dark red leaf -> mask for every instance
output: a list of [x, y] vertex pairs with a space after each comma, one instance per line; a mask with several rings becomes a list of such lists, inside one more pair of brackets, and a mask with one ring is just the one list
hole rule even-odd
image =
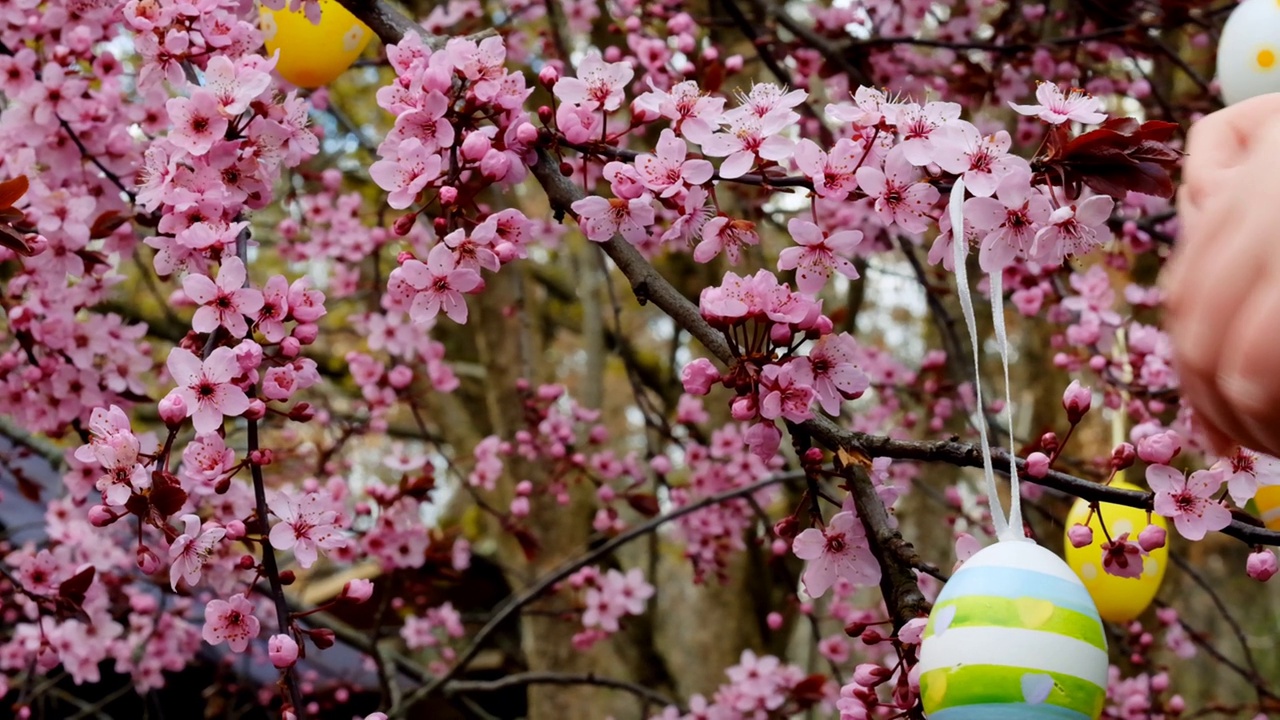
[[1171, 199], [1175, 191], [1171, 173], [1176, 168], [1180, 154], [1167, 144], [1178, 130], [1178, 125], [1161, 121], [1151, 121], [1141, 124], [1130, 118], [1115, 118], [1104, 123], [1102, 127], [1061, 143], [1054, 143], [1043, 164], [1051, 181], [1066, 188], [1070, 197], [1076, 197], [1083, 185], [1121, 201], [1130, 191]]
[[531, 561], [536, 557], [540, 549], [540, 545], [536, 538], [527, 530], [523, 528], [518, 527], [510, 529], [515, 537], [522, 551], [525, 556], [526, 560]]
[[128, 216], [123, 216], [117, 211], [112, 210], [102, 213], [94, 222], [90, 230], [90, 234], [91, 239], [100, 239], [105, 238], [129, 220]]
[[23, 473], [15, 471], [14, 475], [19, 492], [23, 497], [32, 502], [39, 503], [41, 500], [41, 486], [30, 479]]
[[6, 209], [11, 207], [24, 196], [30, 186], [26, 175], [18, 175], [20, 176], [4, 182], [0, 182], [0, 209]]
[[23, 236], [16, 232], [10, 227], [0, 224], [0, 245], [13, 251], [25, 257], [29, 257], [33, 255], [33, 249]]
[[654, 517], [661, 511], [656, 496], [646, 493], [630, 493], [625, 496], [627, 501], [630, 506], [639, 513], [647, 517]]
[[187, 500], [187, 494], [181, 487], [176, 477], [166, 472], [153, 473], [153, 485], [150, 495], [150, 499], [153, 506], [162, 517], [168, 517], [179, 511]]
[[796, 684], [792, 690], [792, 697], [802, 710], [813, 707], [825, 698], [824, 688], [827, 682], [827, 676], [820, 674], [813, 674]]
[[95, 575], [95, 567], [90, 565], [60, 584], [58, 593], [60, 598], [77, 607], [82, 604]]

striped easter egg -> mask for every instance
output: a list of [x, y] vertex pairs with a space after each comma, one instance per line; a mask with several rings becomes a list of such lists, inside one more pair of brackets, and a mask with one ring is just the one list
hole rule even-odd
[[1259, 488], [1254, 498], [1255, 503], [1262, 520], [1267, 528], [1273, 530], [1280, 530], [1280, 485], [1272, 485]]
[[1057, 555], [1031, 541], [1008, 540], [984, 548], [964, 563], [940, 592], [924, 633], [919, 662], [920, 691], [928, 720], [1097, 720], [1104, 706], [1109, 666], [1106, 637], [1094, 601], [1076, 574]]

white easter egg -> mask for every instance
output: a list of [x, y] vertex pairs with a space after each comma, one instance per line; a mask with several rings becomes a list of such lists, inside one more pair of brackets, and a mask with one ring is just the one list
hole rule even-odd
[[920, 693], [929, 720], [1097, 720], [1105, 703], [1109, 666], [1105, 632], [1092, 597], [1071, 568], [1055, 554], [1031, 541], [1001, 541], [974, 554], [950, 579], [939, 594], [924, 634], [920, 654]]
[[1218, 78], [1224, 100], [1228, 104], [1234, 104], [1259, 95], [1280, 92], [1280, 0], [1244, 0], [1232, 13], [1225, 25], [1219, 43], [1217, 60]]

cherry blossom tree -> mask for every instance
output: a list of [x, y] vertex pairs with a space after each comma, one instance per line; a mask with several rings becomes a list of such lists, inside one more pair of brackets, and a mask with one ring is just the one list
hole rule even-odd
[[[951, 573], [1001, 530], [978, 469], [1018, 475], [1027, 532], [1049, 547], [1095, 547], [1095, 572], [1139, 583], [1152, 553], [1168, 548], [1173, 566], [1153, 609], [1112, 629], [1106, 718], [1270, 717], [1280, 711], [1280, 664], [1253, 649], [1276, 640], [1274, 574], [1280, 461], [1245, 448], [1217, 457], [1180, 395], [1155, 278], [1178, 233], [1173, 204], [1186, 125], [1220, 106], [1210, 52], [1232, 2], [937, 0], [831, 2], [587, 0], [386, 4], [383, 0], [261, 0], [324, 24], [348, 10], [379, 39], [330, 87], [296, 88], [278, 70], [286, 48], [268, 53], [257, 5], [246, 0], [10, 0], [0, 11], [0, 702], [14, 718], [168, 716], [651, 718], [923, 718], [916, 662], [931, 603]], [[1006, 368], [993, 373], [974, 317], [989, 315]], [[1062, 519], [1078, 499], [1103, 521], [1104, 538]], [[1145, 510], [1144, 527], [1106, 526], [1107, 506]]]

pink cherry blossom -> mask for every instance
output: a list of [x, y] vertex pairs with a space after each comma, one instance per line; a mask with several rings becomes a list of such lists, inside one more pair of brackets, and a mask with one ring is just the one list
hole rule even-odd
[[793, 361], [783, 365], [769, 365], [762, 370], [761, 385], [760, 416], [772, 420], [780, 417], [793, 422], [802, 422], [812, 417], [811, 405], [815, 395], [812, 385], [814, 380], [808, 362]]
[[554, 87], [554, 95], [565, 103], [584, 106], [592, 109], [601, 108], [607, 111], [613, 111], [619, 109], [625, 97], [625, 88], [634, 76], [634, 70], [626, 62], [608, 63], [603, 60], [598, 52], [592, 52], [586, 56], [578, 66], [578, 77], [561, 77]]
[[274, 343], [283, 339], [287, 333], [283, 323], [289, 312], [287, 279], [281, 275], [274, 275], [267, 280], [262, 291], [262, 305], [258, 313], [256, 327], [263, 335], [267, 342]]
[[246, 650], [250, 641], [258, 636], [260, 629], [260, 623], [253, 613], [253, 604], [242, 594], [234, 594], [229, 600], [213, 599], [205, 607], [205, 620], [202, 631], [202, 638], [212, 646], [225, 642], [232, 651], [239, 653]]
[[760, 118], [752, 115], [738, 117], [731, 122], [727, 130], [722, 132], [716, 130], [712, 123], [699, 119], [687, 120], [684, 126], [685, 137], [701, 146], [707, 156], [725, 158], [719, 169], [719, 177], [727, 179], [738, 178], [750, 171], [758, 158], [780, 162], [792, 156], [795, 143], [780, 133], [792, 122], [789, 117], [777, 115]]
[[695, 118], [710, 122], [715, 120], [723, 111], [725, 99], [710, 95], [701, 90], [695, 81], [678, 82], [667, 91], [653, 87], [652, 78], [645, 78], [652, 90], [637, 97], [633, 105], [677, 123], [685, 120]]
[[282, 521], [272, 526], [269, 537], [273, 547], [283, 550], [292, 550], [302, 568], [309, 568], [317, 559], [319, 550], [331, 550], [347, 544], [339, 526], [337, 512], [326, 507], [317, 493], [309, 493], [297, 499], [285, 493], [278, 493], [270, 499], [269, 508]]
[[1055, 83], [1041, 82], [1037, 85], [1036, 96], [1038, 104], [1030, 105], [1008, 104], [1018, 113], [1039, 118], [1045, 122], [1056, 125], [1071, 121], [1089, 125], [1101, 123], [1108, 117], [1103, 110], [1103, 102], [1080, 89], [1074, 88], [1065, 94]]
[[205, 71], [205, 85], [213, 95], [222, 113], [229, 118], [237, 116], [247, 110], [251, 102], [265, 91], [271, 84], [272, 80], [270, 74], [259, 69], [250, 67], [239, 67], [226, 55], [214, 55], [209, 61]]
[[378, 186], [389, 192], [388, 205], [395, 209], [405, 209], [412, 205], [425, 187], [439, 176], [442, 162], [440, 155], [431, 151], [416, 137], [409, 137], [400, 143], [392, 156], [374, 162], [369, 169], [370, 176]]
[[687, 159], [687, 148], [685, 141], [676, 136], [670, 129], [664, 129], [656, 146], [657, 154], [641, 154], [635, 161], [635, 166], [645, 187], [659, 194], [662, 198], [672, 197], [688, 186], [704, 184], [711, 179], [714, 169], [709, 161], [698, 159]]
[[702, 263], [709, 262], [723, 251], [731, 264], [737, 265], [741, 258], [741, 249], [745, 246], [754, 246], [759, 244], [760, 239], [755, 230], [755, 223], [749, 221], [733, 219], [720, 214], [705, 224], [702, 231], [702, 241], [695, 247], [693, 256], [696, 261]]
[[1054, 209], [1044, 225], [1036, 234], [1030, 254], [1032, 258], [1050, 265], [1059, 265], [1068, 257], [1083, 254], [1103, 246], [1110, 238], [1111, 234], [1106, 225], [1111, 216], [1115, 203], [1109, 196], [1091, 196], [1079, 202]]
[[1210, 470], [1223, 472], [1226, 476], [1229, 494], [1238, 507], [1242, 507], [1255, 496], [1259, 488], [1280, 484], [1280, 459], [1242, 448], [1237, 448], [1233, 456], [1220, 459], [1210, 467]]
[[795, 146], [794, 160], [798, 169], [813, 181], [815, 193], [820, 197], [842, 200], [857, 188], [856, 173], [866, 157], [866, 150], [845, 137], [838, 140], [830, 152], [825, 152], [814, 142], [806, 138], [799, 141]]
[[798, 558], [807, 561], [802, 578], [807, 594], [815, 598], [822, 597], [837, 580], [844, 579], [858, 586], [872, 586], [879, 582], [880, 568], [868, 545], [865, 530], [860, 520], [853, 512], [846, 511], [834, 515], [825, 529], [809, 528], [799, 533], [793, 542], [793, 551]]
[[199, 581], [203, 567], [214, 549], [227, 533], [224, 527], [212, 526], [202, 530], [202, 524], [199, 517], [189, 513], [181, 518], [184, 525], [184, 532], [173, 541], [169, 550], [171, 587], [176, 591], [179, 579], [184, 579], [189, 587], [194, 588]]
[[779, 254], [778, 270], [797, 270], [796, 285], [801, 292], [816, 295], [824, 288], [833, 270], [852, 280], [859, 277], [857, 270], [848, 258], [862, 239], [862, 232], [855, 230], [841, 231], [828, 235], [813, 223], [794, 217], [788, 221], [788, 231], [799, 247], [788, 247]]
[[188, 275], [183, 282], [184, 291], [194, 301], [200, 304], [192, 320], [192, 326], [197, 332], [210, 333], [222, 326], [235, 338], [243, 338], [249, 330], [244, 315], [254, 316], [263, 306], [264, 298], [260, 291], [245, 286], [246, 272], [244, 264], [239, 258], [233, 256], [224, 259], [215, 282], [205, 275], [197, 274]]
[[249, 402], [245, 392], [231, 382], [240, 372], [234, 351], [227, 347], [216, 347], [203, 362], [186, 348], [176, 347], [169, 353], [167, 365], [170, 374], [178, 385], [172, 392], [182, 398], [193, 421], [197, 434], [203, 435], [216, 431], [221, 425], [224, 416], [237, 416], [248, 410]]
[[962, 175], [966, 188], [975, 196], [988, 197], [994, 194], [1002, 179], [1013, 171], [1030, 169], [1026, 160], [1007, 153], [1013, 141], [1008, 133], [1002, 130], [985, 138], [972, 124], [961, 121], [940, 129], [931, 136], [933, 141], [933, 159], [944, 171]]
[[935, 138], [941, 128], [953, 125], [960, 118], [961, 108], [959, 104], [946, 102], [930, 102], [922, 107], [913, 103], [904, 105], [898, 109], [896, 120], [897, 129], [902, 139], [901, 145], [906, 159], [915, 166], [924, 166], [934, 162]]
[[590, 196], [572, 203], [571, 208], [577, 215], [584, 233], [589, 240], [596, 242], [606, 242], [619, 233], [630, 243], [638, 244], [647, 239], [650, 226], [654, 224], [655, 212], [648, 195], [629, 200], [617, 199], [607, 199], [596, 196]]
[[859, 186], [871, 197], [875, 199], [875, 209], [885, 224], [896, 224], [905, 232], [916, 234], [923, 233], [928, 227], [927, 215], [940, 196], [938, 189], [927, 183], [919, 182], [921, 174], [905, 157], [900, 147], [895, 147], [885, 159], [883, 168], [865, 165], [857, 170], [856, 174]]
[[965, 217], [984, 235], [979, 256], [980, 266], [988, 273], [1000, 270], [1016, 259], [1028, 257], [1038, 230], [1050, 217], [1051, 207], [1048, 198], [1031, 186], [1029, 172], [1015, 171], [1005, 176], [999, 184], [996, 197], [977, 197], [969, 199], [964, 206]]
[[217, 98], [209, 90], [197, 89], [190, 98], [179, 97], [170, 99], [166, 105], [173, 129], [168, 136], [170, 142], [194, 156], [201, 156], [208, 152], [215, 142], [220, 140], [225, 136], [228, 126], [228, 120], [223, 115]]
[[857, 343], [852, 336], [846, 333], [825, 335], [815, 342], [809, 353], [808, 358], [816, 398], [825, 412], [833, 416], [839, 416], [841, 401], [859, 398], [870, 386], [870, 379], [856, 364]]
[[270, 637], [268, 641], [268, 656], [274, 666], [281, 669], [293, 666], [297, 661], [299, 654], [299, 647], [297, 643], [291, 636], [284, 634], [277, 634]]
[[1129, 533], [1123, 533], [1101, 546], [1103, 568], [1106, 573], [1114, 576], [1126, 578], [1139, 578], [1143, 572], [1143, 559], [1145, 553], [1138, 544], [1129, 540]]
[[1229, 510], [1220, 502], [1212, 498], [1226, 479], [1222, 471], [1198, 470], [1188, 475], [1165, 465], [1151, 465], [1146, 472], [1147, 483], [1155, 493], [1154, 511], [1163, 516], [1173, 519], [1177, 530], [1188, 540], [1202, 540], [1207, 532], [1219, 530], [1230, 524], [1232, 518]]
[[472, 269], [457, 267], [454, 255], [444, 243], [434, 245], [428, 255], [426, 263], [410, 258], [397, 270], [406, 282], [417, 291], [410, 312], [414, 322], [420, 324], [429, 322], [442, 311], [455, 322], [461, 324], [466, 322], [468, 315], [467, 305], [462, 295], [480, 286], [481, 280], [479, 273]]

